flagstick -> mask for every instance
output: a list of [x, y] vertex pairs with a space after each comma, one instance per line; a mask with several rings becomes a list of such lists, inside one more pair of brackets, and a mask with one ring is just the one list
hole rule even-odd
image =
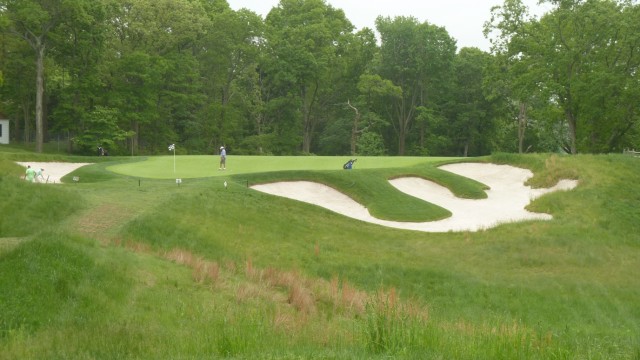
[[174, 176], [176, 172], [176, 157], [175, 148], [175, 144], [170, 144], [168, 148], [169, 151], [173, 151], [174, 155]]

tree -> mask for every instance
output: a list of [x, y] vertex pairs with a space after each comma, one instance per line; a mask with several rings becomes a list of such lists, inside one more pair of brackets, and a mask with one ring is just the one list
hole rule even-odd
[[452, 150], [454, 141], [459, 140], [458, 136], [451, 135], [452, 130], [442, 110], [422, 106], [417, 107], [416, 123], [419, 129], [419, 142], [417, 145], [420, 154], [424, 156], [431, 154], [459, 154], [454, 150]]
[[264, 114], [260, 94], [259, 74], [257, 70], [260, 59], [263, 37], [263, 23], [261, 18], [256, 14], [246, 10], [235, 12], [227, 8], [213, 8], [208, 10], [209, 24], [202, 40], [204, 51], [198, 55], [201, 66], [201, 72], [204, 82], [204, 93], [206, 97], [204, 116], [201, 120], [200, 124], [209, 146], [213, 143], [231, 145], [239, 145], [246, 134], [261, 133]]
[[[484, 30], [498, 30], [500, 34], [494, 48], [503, 60], [512, 97], [524, 105], [520, 106], [521, 122], [527, 119], [526, 112], [531, 102], [559, 108], [564, 115], [563, 124], [550, 126], [557, 128], [568, 127], [568, 137], [564, 148], [573, 155], [579, 151], [604, 152], [619, 150], [626, 139], [632, 137], [638, 123], [638, 111], [637, 104], [640, 99], [637, 76], [640, 59], [639, 6], [630, 1], [574, 0], [547, 0], [555, 7], [540, 19], [525, 19], [526, 10], [520, 0], [506, 0], [499, 12], [494, 12], [493, 24]], [[521, 131], [520, 143], [525, 134]]]
[[[371, 148], [370, 144], [384, 143], [380, 133], [370, 134], [375, 131], [389, 126], [389, 122], [384, 120], [385, 117], [389, 118], [391, 113], [387, 112], [389, 108], [386, 104], [391, 104], [402, 98], [402, 89], [398, 86], [394, 85], [390, 80], [384, 79], [380, 75], [364, 73], [360, 77], [358, 82], [359, 100], [364, 106], [363, 116], [368, 126], [361, 132], [367, 139], [375, 141], [366, 141], [367, 149]], [[357, 149], [357, 153], [362, 153], [362, 149]], [[357, 144], [364, 143], [357, 139]]]
[[210, 24], [201, 2], [189, 0], [137, 0], [132, 2], [115, 1], [115, 10], [112, 16], [113, 32], [103, 80], [109, 90], [105, 107], [120, 109], [120, 126], [135, 132], [131, 145], [132, 154], [144, 146], [150, 152], [163, 151], [167, 142], [178, 142], [180, 132], [189, 127], [201, 107], [203, 101], [200, 63], [196, 57], [202, 49], [201, 37]]
[[279, 89], [279, 96], [289, 98], [293, 95], [298, 103], [302, 133], [302, 151], [310, 154], [314, 134], [326, 119], [325, 109], [336, 101], [330, 88], [339, 80], [344, 70], [343, 64], [340, 64], [339, 52], [347, 34], [351, 33], [353, 26], [345, 17], [343, 11], [335, 9], [323, 0], [281, 0], [278, 6], [269, 13], [266, 19], [266, 31], [265, 36], [269, 58], [264, 66], [271, 85]]
[[564, 112], [570, 135], [568, 149], [573, 155], [579, 151], [602, 152], [618, 149], [626, 133], [637, 124], [639, 96], [637, 74], [640, 61], [639, 20], [639, 5], [634, 5], [629, 1], [565, 1], [553, 1], [556, 8], [541, 19], [538, 39], [543, 46], [536, 52], [539, 66], [544, 66], [552, 76], [547, 84], [553, 99]]
[[35, 68], [31, 60], [32, 54], [32, 49], [27, 43], [16, 37], [3, 34], [2, 38], [2, 50], [4, 55], [1, 64], [3, 72], [4, 83], [0, 88], [0, 93], [2, 112], [14, 121], [12, 134], [17, 138], [22, 138], [26, 142], [30, 140], [33, 126], [32, 122], [34, 110], [35, 87], [33, 85], [35, 78]]
[[75, 4], [59, 0], [3, 0], [0, 4], [4, 14], [8, 20], [7, 28], [9, 33], [19, 37], [28, 43], [35, 52], [36, 74], [36, 101], [35, 105], [36, 111], [36, 152], [42, 152], [44, 131], [43, 124], [44, 66], [45, 55], [51, 42], [51, 35], [59, 24], [63, 21], [65, 10], [70, 8]]
[[375, 36], [372, 30], [365, 28], [356, 33], [346, 35], [343, 44], [339, 50], [339, 56], [340, 62], [333, 67], [340, 75], [333, 83], [331, 89], [336, 102], [334, 106], [329, 106], [325, 112], [330, 115], [320, 137], [321, 153], [329, 155], [349, 153], [355, 155], [360, 152], [357, 148], [358, 137], [370, 130], [372, 125], [369, 106], [366, 101], [366, 97], [359, 91], [360, 80], [370, 67], [377, 52], [377, 46]]
[[124, 140], [133, 134], [119, 128], [118, 123], [119, 114], [117, 109], [111, 109], [98, 106], [86, 115], [85, 126], [87, 128], [72, 140], [85, 152], [95, 151], [96, 146], [103, 147], [117, 153], [118, 142]]
[[[109, 31], [109, 12], [103, 1], [88, 1], [81, 7], [73, 8], [73, 13], [68, 15], [58, 28], [56, 32], [64, 34], [63, 41], [57, 41], [56, 46], [51, 49], [49, 58], [53, 60], [48, 72], [47, 91], [47, 107], [51, 109], [48, 115], [48, 127], [55, 131], [64, 131], [71, 137], [89, 130], [86, 126], [91, 123], [83, 121], [94, 108], [100, 104], [104, 94], [102, 87], [100, 66], [105, 55]], [[68, 150], [73, 151], [70, 140]]]
[[515, 116], [517, 126], [518, 152], [523, 153], [528, 120], [527, 111], [532, 100], [539, 92], [539, 79], [544, 77], [535, 66], [529, 50], [536, 25], [535, 20], [529, 16], [528, 10], [521, 0], [505, 0], [502, 6], [494, 6], [491, 10], [491, 18], [484, 26], [485, 37], [492, 33], [496, 36], [491, 40], [494, 59], [490, 73], [492, 77], [489, 81], [492, 85], [488, 97], [494, 100], [502, 99], [506, 102], [505, 110], [509, 113], [518, 112]]
[[484, 89], [485, 79], [485, 74], [492, 60], [490, 55], [476, 48], [463, 48], [456, 56], [454, 64], [454, 94], [450, 108], [452, 115], [450, 127], [451, 137], [462, 147], [462, 156], [468, 156], [470, 152], [474, 155], [484, 155], [490, 153], [491, 149], [489, 140], [493, 134], [494, 124], [491, 104], [486, 97]]
[[378, 17], [375, 23], [381, 37], [380, 60], [378, 71], [381, 77], [391, 81], [402, 89], [402, 96], [391, 104], [390, 119], [396, 133], [398, 142], [398, 155], [404, 155], [406, 151], [406, 140], [412, 128], [417, 107], [438, 102], [449, 81], [456, 49], [455, 42], [449, 35], [445, 29], [425, 22], [420, 25], [414, 17], [398, 17], [394, 19]]

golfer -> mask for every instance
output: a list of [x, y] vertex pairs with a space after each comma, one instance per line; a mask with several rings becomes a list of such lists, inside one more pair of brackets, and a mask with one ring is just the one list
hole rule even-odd
[[220, 161], [219, 170], [226, 170], [226, 150], [224, 146], [221, 146], [220, 149]]
[[25, 175], [25, 180], [29, 181], [30, 182], [34, 182], [34, 180], [36, 176], [36, 171], [29, 165], [28, 164]]
[[45, 182], [45, 179], [42, 172], [45, 170], [42, 168], [37, 168], [39, 169], [35, 170], [35, 175], [34, 180], [37, 182]]

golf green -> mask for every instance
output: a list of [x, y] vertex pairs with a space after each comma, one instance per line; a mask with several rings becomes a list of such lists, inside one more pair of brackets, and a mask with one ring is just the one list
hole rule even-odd
[[[107, 167], [107, 170], [120, 174], [145, 178], [161, 179], [184, 178], [198, 178], [273, 171], [298, 170], [339, 170], [351, 158], [342, 156], [338, 157], [328, 156], [227, 156], [226, 170], [219, 170], [219, 157], [214, 155], [190, 155], [170, 156], [154, 156], [142, 161], [120, 164]], [[445, 160], [450, 158], [418, 157], [358, 157], [353, 170], [360, 169], [387, 168], [412, 166], [417, 164]]]

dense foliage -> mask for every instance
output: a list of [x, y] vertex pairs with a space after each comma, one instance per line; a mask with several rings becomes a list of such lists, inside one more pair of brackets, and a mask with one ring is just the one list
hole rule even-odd
[[376, 29], [355, 29], [343, 11], [322, 0], [282, 1], [264, 18], [246, 9], [235, 11], [223, 0], [0, 0], [0, 116], [11, 120], [13, 141], [35, 142], [37, 152], [50, 139], [67, 140], [69, 152], [86, 154], [103, 145], [113, 154], [149, 154], [166, 152], [166, 145], [176, 143], [178, 153], [211, 154], [223, 144], [234, 154], [482, 155], [497, 151], [525, 151], [610, 152], [640, 146], [639, 123], [640, 4], [631, 0], [546, 0], [551, 9], [540, 18], [530, 17], [521, 0], [508, 0], [494, 8], [484, 30], [494, 45], [489, 53], [476, 48], [458, 49], [448, 30], [410, 16], [377, 18]]

